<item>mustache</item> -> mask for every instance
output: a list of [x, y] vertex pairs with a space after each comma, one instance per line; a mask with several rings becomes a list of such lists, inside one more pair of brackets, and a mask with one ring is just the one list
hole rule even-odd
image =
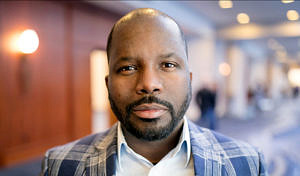
[[170, 112], [174, 112], [174, 109], [172, 104], [167, 101], [160, 99], [154, 96], [147, 96], [145, 97], [144, 97], [126, 106], [126, 111], [129, 113], [133, 111], [133, 108], [139, 105], [144, 104], [156, 103], [164, 106], [168, 108]]

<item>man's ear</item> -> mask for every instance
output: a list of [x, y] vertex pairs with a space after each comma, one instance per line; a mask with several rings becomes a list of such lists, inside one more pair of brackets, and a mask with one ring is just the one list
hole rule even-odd
[[190, 80], [192, 84], [192, 72], [190, 72]]
[[108, 75], [106, 75], [105, 78], [106, 87], [108, 90]]

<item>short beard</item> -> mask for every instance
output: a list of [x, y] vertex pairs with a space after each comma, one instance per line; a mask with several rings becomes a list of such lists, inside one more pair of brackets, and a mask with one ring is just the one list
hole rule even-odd
[[[165, 101], [153, 96], [149, 96], [145, 97], [126, 106], [126, 112], [124, 113], [119, 109], [109, 93], [109, 98], [112, 110], [125, 129], [137, 138], [140, 139], [147, 141], [154, 141], [163, 139], [170, 135], [177, 126], [180, 121], [182, 120], [184, 115], [187, 110], [191, 100], [191, 88], [189, 85], [189, 90], [186, 96], [177, 113], [176, 113], [172, 104], [166, 101]], [[158, 129], [150, 128], [142, 130], [140, 129], [132, 123], [131, 124], [130, 117], [131, 113], [132, 115], [133, 108], [144, 103], [155, 103], [160, 104], [168, 108], [172, 119], [170, 120], [172, 121], [167, 124], [167, 126], [161, 127]], [[157, 123], [157, 119], [145, 119], [142, 121], [152, 123]]]

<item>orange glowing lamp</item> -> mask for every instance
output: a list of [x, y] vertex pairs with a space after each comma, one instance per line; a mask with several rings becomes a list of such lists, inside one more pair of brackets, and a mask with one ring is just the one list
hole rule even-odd
[[39, 44], [39, 39], [37, 34], [34, 30], [28, 29], [24, 31], [23, 31], [20, 36], [19, 35], [17, 46], [18, 44], [18, 51], [24, 54], [31, 54], [35, 52], [38, 48]]

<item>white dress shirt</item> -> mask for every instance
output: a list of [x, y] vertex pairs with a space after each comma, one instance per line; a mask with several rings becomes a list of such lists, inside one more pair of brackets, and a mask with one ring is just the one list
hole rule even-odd
[[177, 146], [161, 159], [158, 163], [154, 165], [148, 160], [144, 157], [138, 154], [130, 148], [127, 144], [121, 129], [120, 121], [118, 124], [118, 152], [118, 157], [116, 161], [116, 175], [119, 176], [161, 176], [167, 174], [172, 174], [172, 176], [189, 176], [194, 175], [194, 168], [193, 159], [191, 156], [191, 150], [190, 137], [187, 120], [185, 116], [184, 119], [183, 129]]

